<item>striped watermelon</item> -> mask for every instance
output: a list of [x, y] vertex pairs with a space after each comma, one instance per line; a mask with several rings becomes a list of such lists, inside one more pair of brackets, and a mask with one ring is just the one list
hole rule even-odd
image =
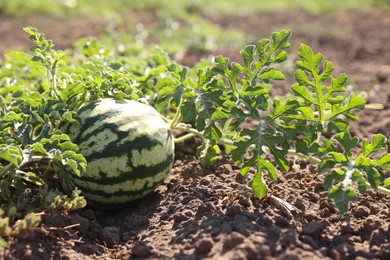
[[124, 207], [130, 203], [142, 198], [153, 191], [167, 176], [172, 166], [174, 159], [174, 142], [168, 126], [157, 111], [148, 105], [133, 100], [121, 101], [106, 98], [101, 100], [88, 103], [78, 110], [79, 124], [72, 124], [66, 131], [74, 143], [78, 144], [81, 153], [88, 161], [87, 172], [81, 177], [71, 174], [66, 174], [62, 181], [65, 192], [71, 193], [75, 187], [79, 188], [90, 206], [102, 209], [112, 209]]

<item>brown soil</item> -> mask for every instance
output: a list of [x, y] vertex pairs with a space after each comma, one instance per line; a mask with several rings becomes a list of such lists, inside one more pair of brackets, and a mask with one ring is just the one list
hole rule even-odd
[[[237, 167], [232, 165], [230, 159], [223, 156], [215, 167], [204, 167], [195, 155], [194, 140], [177, 146], [175, 165], [169, 177], [152, 195], [124, 210], [105, 212], [87, 208], [71, 213], [69, 217], [60, 217], [45, 220], [45, 227], [62, 227], [80, 223], [77, 227], [23, 234], [15, 239], [10, 248], [0, 252], [0, 258], [35, 259], [113, 259], [144, 258], [161, 259], [168, 258], [187, 259], [390, 259], [390, 197], [374, 191], [369, 191], [352, 204], [348, 214], [339, 216], [332, 202], [327, 199], [327, 191], [322, 188], [323, 176], [315, 177], [315, 167], [301, 162], [301, 170], [281, 173], [277, 182], [270, 182], [275, 196], [292, 205], [292, 214], [276, 205], [274, 197], [261, 201], [251, 196]], [[360, 137], [367, 137], [377, 132], [390, 136], [389, 90], [390, 86], [390, 11], [367, 12], [312, 15], [297, 13], [264, 14], [254, 17], [206, 18], [226, 28], [239, 28], [259, 39], [266, 37], [270, 31], [289, 27], [293, 33], [291, 53], [295, 53], [299, 43], [303, 42], [311, 46], [316, 52], [321, 51], [336, 67], [336, 73], [346, 71], [355, 90], [367, 91], [369, 102], [382, 102], [386, 109], [360, 112], [360, 121], [352, 124], [352, 133]], [[24, 42], [16, 32], [21, 22], [9, 17], [0, 17], [1, 51], [17, 45], [25, 47]], [[54, 39], [69, 34], [71, 39], [84, 35], [88, 32], [81, 30], [73, 35], [71, 25], [66, 31], [52, 29], [50, 37]], [[222, 50], [218, 52], [237, 61], [237, 50]], [[182, 62], [192, 64], [201, 58], [190, 52]], [[288, 86], [278, 84], [272, 92], [277, 95], [286, 93]], [[60, 22], [52, 22], [51, 26], [62, 28]], [[96, 31], [91, 27], [89, 33]]]

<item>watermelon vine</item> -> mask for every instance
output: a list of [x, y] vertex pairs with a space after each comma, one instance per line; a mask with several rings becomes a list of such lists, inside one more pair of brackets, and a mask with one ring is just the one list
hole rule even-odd
[[[348, 130], [349, 122], [358, 119], [354, 111], [364, 109], [365, 101], [362, 97], [346, 93], [345, 85], [348, 77], [344, 74], [332, 77], [333, 65], [330, 61], [323, 61], [323, 57], [320, 53], [314, 54], [309, 46], [301, 43], [298, 54], [300, 58], [296, 63], [295, 84], [291, 86], [292, 94], [287, 98], [270, 99], [269, 94], [271, 80], [284, 80], [283, 72], [277, 70], [277, 65], [285, 61], [287, 57], [285, 50], [290, 46], [288, 40], [291, 34], [287, 29], [272, 34], [272, 38], [259, 41], [257, 45], [250, 45], [241, 51], [243, 64], [232, 62], [221, 56], [217, 56], [210, 67], [197, 69], [197, 77], [189, 79], [188, 69], [177, 65], [170, 65], [167, 70], [177, 78], [177, 85], [161, 88], [158, 102], [161, 112], [168, 108], [177, 110], [171, 127], [190, 133], [187, 137], [195, 135], [202, 137], [203, 141], [198, 151], [205, 163], [213, 163], [220, 152], [219, 144], [224, 144], [236, 164], [240, 167], [242, 175], [250, 177], [248, 184], [260, 199], [267, 195], [268, 187], [264, 179], [265, 172], [271, 180], [277, 179], [277, 166], [283, 171], [289, 171], [288, 154], [318, 164], [318, 172], [326, 175], [324, 187], [330, 189], [329, 197], [333, 199], [340, 213], [346, 213], [349, 202], [356, 200], [355, 184], [360, 193], [364, 193], [368, 186], [389, 195], [390, 179], [385, 177], [389, 168], [390, 156], [386, 152], [388, 142], [386, 137], [380, 134], [373, 135], [371, 144], [366, 138], [361, 143], [363, 151], [359, 153], [360, 144], [357, 137], [352, 137]], [[250, 169], [255, 169], [254, 175], [249, 176]], [[245, 122], [250, 122], [250, 127], [245, 127]]]
[[[34, 55], [18, 52], [8, 54], [0, 71], [1, 76], [0, 173], [1, 207], [8, 215], [15, 216], [19, 212], [26, 216], [25, 221], [34, 226], [40, 222], [25, 213], [37, 209], [47, 213], [64, 212], [85, 206], [86, 202], [77, 188], [71, 190], [68, 197], [61, 193], [58, 176], [64, 176], [69, 181], [70, 176], [82, 177], [88, 169], [88, 163], [80, 148], [63, 126], [79, 123], [79, 109], [89, 102], [109, 98], [117, 100], [136, 100], [154, 107], [160, 112], [170, 130], [180, 130], [183, 134], [174, 138], [176, 143], [195, 136], [201, 137], [202, 141], [198, 149], [198, 154], [205, 164], [213, 164], [223, 149], [240, 168], [241, 174], [248, 178], [248, 185], [259, 198], [266, 196], [268, 191], [265, 175], [276, 181], [279, 171], [290, 171], [290, 161], [299, 158], [318, 165], [318, 173], [325, 175], [324, 187], [329, 189], [329, 196], [342, 214], [348, 210], [348, 204], [357, 198], [356, 190], [363, 194], [368, 187], [390, 195], [390, 155], [386, 153], [388, 138], [380, 134], [360, 141], [349, 133], [349, 122], [357, 120], [356, 110], [362, 110], [365, 106], [365, 101], [362, 97], [348, 93], [345, 87], [348, 77], [344, 74], [333, 76], [333, 64], [304, 44], [300, 45], [296, 64], [295, 79], [296, 83], [291, 86], [291, 93], [285, 97], [271, 98], [272, 81], [283, 81], [285, 76], [280, 69], [286, 60], [291, 31], [283, 30], [273, 33], [271, 39], [260, 40], [256, 45], [248, 45], [241, 51], [242, 63], [231, 62], [226, 57], [216, 56], [210, 64], [189, 68], [171, 61], [163, 51], [157, 48], [147, 50], [138, 57], [129, 57], [94, 40], [84, 40], [68, 62], [65, 52], [53, 50], [53, 43], [32, 27], [24, 29], [35, 44], [32, 48]], [[1, 237], [15, 231], [3, 217], [0, 232]]]

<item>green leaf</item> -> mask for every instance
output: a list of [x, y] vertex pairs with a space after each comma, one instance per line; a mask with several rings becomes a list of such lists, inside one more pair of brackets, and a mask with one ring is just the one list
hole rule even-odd
[[61, 150], [61, 151], [65, 152], [63, 151], [77, 151], [79, 150], [78, 146], [70, 141], [66, 141], [66, 142], [61, 143], [58, 145]]
[[295, 77], [296, 81], [300, 84], [298, 86], [294, 86], [293, 91], [296, 91], [298, 95], [299, 94], [305, 99], [314, 103], [314, 100], [311, 101], [310, 91], [308, 93], [304, 87], [310, 85], [310, 81], [304, 70], [298, 69], [295, 72]]
[[355, 191], [350, 187], [343, 189], [340, 184], [339, 186], [334, 187], [330, 190], [328, 194], [329, 198], [333, 199], [337, 208], [341, 214], [347, 213], [348, 209], [349, 202], [355, 201], [357, 197]]
[[352, 180], [356, 182], [357, 182], [358, 186], [359, 192], [363, 194], [364, 193], [366, 192], [367, 187], [367, 183], [364, 175], [359, 171], [355, 169], [354, 168], [352, 175]]
[[345, 173], [343, 170], [339, 169], [333, 169], [330, 174], [326, 175], [323, 185], [325, 189], [330, 189], [334, 183], [341, 181], [343, 181], [345, 178]]
[[196, 124], [196, 128], [201, 131], [202, 130], [206, 127], [206, 121], [208, 121], [212, 116], [218, 107], [222, 106], [224, 101], [220, 100], [220, 98], [223, 94], [224, 93], [220, 90], [215, 90], [217, 91], [198, 91], [197, 94], [195, 101], [195, 105], [197, 113]]
[[349, 119], [353, 120], [357, 120], [359, 118], [354, 114], [350, 112], [352, 109], [356, 109], [361, 110], [363, 109], [365, 105], [365, 101], [363, 97], [355, 96], [351, 95], [348, 100], [348, 101], [347, 105], [342, 105], [340, 101], [337, 102], [337, 104], [333, 104], [331, 114], [327, 117], [329, 121], [330, 120], [331, 120], [339, 115], [343, 115]]
[[179, 105], [181, 98], [184, 92], [185, 88], [182, 84], [178, 86], [171, 86], [162, 88], [159, 92], [158, 110], [161, 111], [166, 108], [171, 104], [176, 107]]
[[330, 155], [335, 163], [342, 163], [347, 162], [347, 158], [341, 153], [335, 152], [329, 152], [328, 154]]
[[356, 137], [351, 138], [351, 136], [349, 132], [340, 132], [342, 133], [335, 134], [333, 138], [342, 146], [344, 150], [344, 154], [350, 159], [352, 155], [352, 149], [353, 149], [357, 146], [359, 139]]
[[368, 169], [373, 167], [377, 165], [376, 164], [375, 161], [369, 158], [365, 157], [361, 155], [355, 159], [355, 166], [360, 167], [364, 167], [364, 169]]
[[384, 182], [384, 183], [383, 187], [387, 189], [390, 189], [390, 178], [387, 178]]
[[[345, 95], [338, 95], [336, 94], [345, 91], [344, 85], [347, 80], [346, 74], [340, 74], [337, 78], [333, 78], [331, 74], [335, 68], [330, 61], [325, 61], [322, 65], [322, 73], [321, 70], [321, 65], [323, 58], [321, 53], [314, 54], [311, 48], [301, 43], [298, 54], [302, 60], [296, 62], [297, 69], [295, 72], [295, 76], [297, 83], [291, 86], [291, 89], [300, 102], [301, 106], [306, 108], [301, 109], [301, 117], [294, 116], [297, 119], [304, 119], [308, 125], [315, 124], [322, 128], [324, 126], [329, 128], [322, 131], [329, 132], [336, 130], [339, 132], [347, 132], [348, 123], [347, 120], [357, 120], [357, 115], [352, 113], [352, 110], [364, 108], [365, 102], [363, 98], [352, 95], [347, 98]], [[308, 109], [312, 109], [310, 114]]]
[[5, 248], [9, 245], [8, 244], [1, 236], [0, 238], [0, 248]]
[[380, 173], [377, 169], [373, 167], [370, 167], [366, 169], [367, 179], [371, 186], [372, 187], [375, 189], [377, 189], [380, 184], [380, 182], [384, 179]]
[[34, 173], [32, 172], [28, 172], [27, 175], [27, 180], [32, 183], [38, 186], [42, 186], [44, 183], [43, 179], [38, 176]]
[[271, 80], [269, 79], [278, 80], [284, 80], [285, 78], [284, 74], [282, 72], [278, 71], [276, 71], [272, 68], [271, 68], [267, 70], [262, 72], [259, 77], [259, 79], [266, 80]]
[[287, 52], [283, 51], [280, 52], [275, 56], [274, 61], [276, 63], [280, 63], [284, 62], [287, 58]]
[[73, 173], [77, 175], [79, 177], [83, 175], [86, 171], [87, 163], [86, 159], [80, 154], [78, 154], [73, 151], [66, 151], [62, 153], [63, 160], [62, 158], [62, 160], [63, 164], [71, 169]]
[[[242, 174], [245, 178], [247, 176], [249, 171], [256, 163], [258, 159], [258, 158], [254, 156], [247, 161], [242, 164], [244, 165], [241, 165], [240, 170], [241, 176]], [[237, 161], [237, 164], [241, 162], [242, 161]]]
[[42, 143], [37, 142], [30, 145], [30, 146], [33, 150], [35, 154], [37, 154], [48, 155], [48, 153], [47, 151], [44, 147]]
[[318, 167], [318, 172], [321, 173], [331, 169], [336, 165], [336, 162], [331, 158], [324, 158], [326, 159], [322, 159], [320, 165]]
[[274, 32], [272, 35], [272, 45], [269, 47], [272, 49], [286, 49], [290, 47], [291, 46], [289, 42], [288, 41], [291, 35], [291, 32], [288, 30], [279, 30], [281, 31]]
[[379, 166], [386, 168], [388, 170], [389, 170], [390, 158], [390, 154], [386, 154], [384, 155], [377, 160], [376, 159], [376, 164]]
[[323, 72], [321, 76], [320, 81], [322, 82], [329, 79], [331, 75], [332, 71], [333, 73], [334, 68], [333, 64], [329, 61], [325, 61], [323, 65], [324, 67]]
[[305, 70], [313, 72], [318, 72], [318, 67], [321, 63], [323, 58], [321, 53], [319, 53], [315, 55], [310, 47], [304, 44], [300, 44], [298, 56], [299, 55], [301, 59], [302, 60], [297, 62], [297, 67], [303, 70]]
[[51, 135], [51, 138], [54, 142], [54, 140], [63, 141], [69, 141], [70, 139], [68, 135], [63, 133], [59, 134], [55, 134]]
[[260, 199], [265, 197], [268, 190], [268, 187], [264, 181], [262, 176], [260, 172], [257, 172], [254, 176], [252, 180], [248, 182], [248, 186], [251, 188], [258, 198], [260, 198]]
[[37, 227], [41, 221], [41, 219], [40, 215], [35, 214], [37, 213], [29, 212], [24, 218], [24, 219], [19, 220], [13, 225], [13, 229], [16, 234], [23, 230], [28, 230]]
[[263, 158], [259, 158], [258, 161], [258, 162], [261, 166], [261, 168], [263, 168], [267, 170], [269, 174], [270, 179], [272, 180], [276, 180], [277, 178], [277, 173], [275, 167], [272, 163], [268, 161]]
[[23, 157], [22, 158], [22, 153], [21, 149], [17, 146], [13, 145], [0, 144], [0, 158], [5, 160], [9, 162], [15, 166], [15, 167], [19, 166], [22, 161]]
[[240, 52], [244, 62], [245, 67], [250, 68], [250, 66], [254, 59], [256, 46], [254, 45], [248, 45]]
[[198, 151], [203, 163], [206, 165], [212, 165], [216, 162], [217, 158], [217, 155], [220, 154], [220, 149], [218, 145], [214, 144], [214, 145], [208, 140], [204, 140], [201, 146], [198, 147]]
[[388, 148], [387, 147], [387, 140], [385, 136], [381, 134], [375, 134], [372, 138], [372, 143], [369, 143], [367, 139], [364, 139], [362, 143], [362, 147], [363, 153], [364, 156], [368, 156], [374, 152], [376, 152], [382, 149]]
[[[310, 92], [308, 92], [306, 88], [302, 85], [300, 85], [296, 84], [296, 85], [291, 86], [291, 90], [295, 93], [294, 94], [300, 97], [307, 103], [311, 104], [317, 102], [311, 97]], [[302, 82], [299, 83], [302, 84]], [[299, 80], [298, 78], [297, 80]]]
[[284, 103], [281, 103], [279, 100], [275, 99], [273, 105], [273, 111], [267, 116], [269, 120], [274, 120], [285, 115], [291, 116], [295, 114], [296, 114], [296, 110], [298, 109], [299, 105], [299, 103], [295, 100], [288, 100]]

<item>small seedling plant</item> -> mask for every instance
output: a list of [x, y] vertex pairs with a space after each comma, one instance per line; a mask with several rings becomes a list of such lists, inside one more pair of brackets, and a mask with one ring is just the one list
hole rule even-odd
[[[334, 65], [304, 44], [300, 44], [295, 71], [295, 83], [290, 87], [291, 93], [283, 97], [273, 98], [269, 96], [273, 81], [284, 81], [285, 76], [280, 69], [286, 60], [291, 31], [283, 30], [273, 33], [271, 39], [260, 40], [256, 45], [248, 45], [241, 51], [242, 63], [230, 62], [227, 57], [217, 56], [209, 63], [202, 63], [190, 69], [170, 60], [167, 55], [157, 47], [141, 50], [133, 45], [122, 45], [116, 49], [115, 44], [85, 39], [79, 41], [76, 49], [65, 52], [54, 50], [52, 41], [48, 40], [34, 28], [24, 28], [34, 43], [30, 53], [12, 52], [7, 54], [0, 68], [0, 205], [0, 237], [11, 236], [23, 230], [36, 228], [39, 224], [41, 216], [63, 213], [86, 206], [86, 202], [76, 189], [71, 197], [62, 194], [59, 175], [64, 174], [83, 175], [88, 163], [60, 126], [66, 123], [77, 123], [77, 108], [86, 102], [105, 97], [140, 100], [154, 107], [162, 114], [172, 130], [182, 132], [175, 141], [180, 142], [198, 135], [202, 141], [197, 149], [199, 158], [207, 165], [215, 163], [220, 153], [225, 152], [239, 168], [242, 175], [248, 178], [248, 185], [258, 198], [264, 198], [269, 191], [266, 179], [277, 180], [278, 174], [299, 168], [294, 162], [296, 158], [316, 164], [318, 173], [325, 176], [323, 185], [341, 214], [347, 212], [349, 203], [357, 199], [357, 191], [363, 193], [370, 188], [390, 195], [390, 154], [386, 154], [388, 141], [384, 135], [378, 134], [360, 141], [349, 133], [349, 122], [358, 119], [355, 111], [365, 108], [365, 98], [346, 92], [347, 75], [332, 76]], [[5, 240], [0, 239], [0, 245], [5, 245]]]

